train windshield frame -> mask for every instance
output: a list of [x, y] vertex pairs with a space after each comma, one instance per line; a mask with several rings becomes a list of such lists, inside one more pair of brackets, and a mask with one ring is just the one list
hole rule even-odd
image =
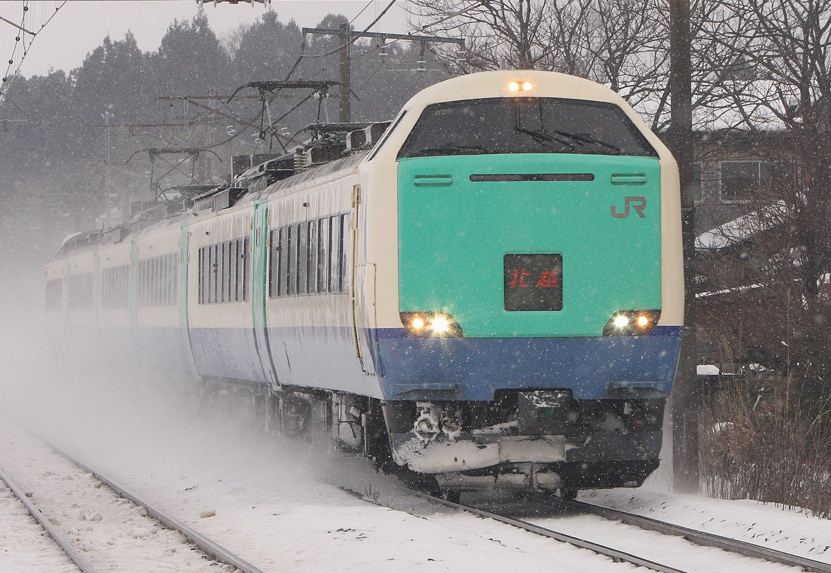
[[544, 153], [658, 157], [658, 153], [620, 107], [611, 103], [575, 99], [532, 97], [497, 97], [436, 103], [426, 107], [399, 151], [397, 159], [435, 156]]

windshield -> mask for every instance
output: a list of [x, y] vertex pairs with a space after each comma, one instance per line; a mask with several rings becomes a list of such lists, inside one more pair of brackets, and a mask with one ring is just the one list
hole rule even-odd
[[657, 157], [657, 153], [620, 108], [612, 104], [590, 101], [548, 98], [490, 98], [439, 103], [427, 106], [398, 154], [398, 158], [455, 155], [534, 153], [560, 153], [647, 156]]

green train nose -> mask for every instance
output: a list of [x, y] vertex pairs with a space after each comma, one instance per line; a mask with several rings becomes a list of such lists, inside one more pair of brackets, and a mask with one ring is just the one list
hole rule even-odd
[[[527, 155], [477, 155], [410, 158], [399, 160], [399, 310], [403, 313], [441, 313], [452, 316], [466, 337], [602, 336], [630, 332], [625, 329], [606, 328], [614, 314], [631, 309], [659, 310], [661, 306], [661, 278], [660, 165], [655, 157], [605, 157], [600, 162], [595, 155], [533, 154]], [[631, 334], [645, 333], [647, 329], [635, 327]]]

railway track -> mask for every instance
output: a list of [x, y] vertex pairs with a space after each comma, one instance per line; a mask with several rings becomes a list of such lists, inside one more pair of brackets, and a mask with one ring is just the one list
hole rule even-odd
[[462, 510], [484, 518], [492, 519], [518, 528], [533, 533], [575, 546], [582, 549], [586, 549], [607, 557], [618, 563], [628, 563], [663, 573], [683, 573], [683, 570], [607, 546], [518, 519], [471, 506], [457, 503], [418, 492], [414, 492], [415, 495], [424, 499], [431, 499], [437, 503]]
[[44, 515], [29, 499], [23, 490], [4, 472], [0, 469], [0, 479], [32, 516], [63, 551], [66, 555], [79, 569], [85, 573], [90, 573], [96, 570], [92, 566], [81, 553]]
[[[595, 515], [607, 520], [614, 520], [645, 530], [652, 531], [665, 535], [680, 537], [697, 545], [716, 548], [730, 553], [814, 572], [831, 573], [831, 564], [826, 563], [741, 541], [614, 509], [578, 501], [567, 501], [556, 498], [556, 502], [570, 515], [577, 513]], [[661, 572], [672, 573], [686, 570], [612, 547], [534, 523], [478, 507], [460, 504], [421, 493], [413, 492], [419, 497], [432, 500], [437, 503], [472, 513], [480, 517], [491, 519], [540, 535], [547, 537], [606, 556], [617, 562], [623, 562]], [[549, 504], [553, 498], [548, 495], [545, 499]]]
[[[51, 447], [51, 454], [57, 457], [56, 464], [61, 461], [71, 464], [78, 473], [68, 472], [65, 467], [44, 474], [76, 482], [84, 481], [83, 489], [93, 491], [101, 503], [93, 508], [92, 502], [81, 502], [82, 494], [57, 502], [57, 496], [50, 494], [44, 482], [37, 482], [29, 477], [23, 487], [5, 471], [0, 470], [0, 479], [74, 564], [85, 573], [113, 569], [125, 570], [133, 568], [163, 571], [230, 571], [246, 573], [262, 573], [260, 569], [224, 548], [205, 535], [180, 521], [108, 476], [92, 468], [65, 452]], [[129, 535], [140, 540], [146, 555], [141, 557], [138, 563], [119, 546], [118, 531], [126, 529]], [[94, 543], [83, 531], [110, 528], [107, 532], [97, 531], [95, 539], [110, 538], [105, 543]], [[88, 523], [76, 526], [72, 513]], [[114, 553], [103, 546], [114, 546]], [[174, 558], [177, 551], [181, 554]]]
[[190, 542], [211, 558], [217, 561], [231, 566], [243, 573], [263, 573], [260, 569], [234, 554], [198, 531], [185, 524], [161, 509], [156, 507], [148, 501], [141, 498], [111, 478], [63, 452], [58, 452], [72, 461], [72, 462], [90, 473], [122, 497], [145, 508], [150, 516], [156, 519], [166, 527], [179, 532]]
[[717, 548], [742, 555], [794, 567], [800, 567], [807, 571], [826, 573], [831, 573], [831, 564], [818, 561], [739, 540], [704, 532], [643, 516], [611, 508], [574, 500], [562, 502], [578, 511], [615, 520], [644, 529], [655, 531], [663, 534], [678, 536], [699, 545]]

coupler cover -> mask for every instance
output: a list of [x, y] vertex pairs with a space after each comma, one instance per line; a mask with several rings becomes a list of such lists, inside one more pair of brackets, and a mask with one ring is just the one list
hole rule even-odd
[[517, 414], [518, 428], [520, 435], [565, 435], [570, 424], [569, 415], [572, 396], [570, 390], [537, 390], [537, 391], [518, 392]]

